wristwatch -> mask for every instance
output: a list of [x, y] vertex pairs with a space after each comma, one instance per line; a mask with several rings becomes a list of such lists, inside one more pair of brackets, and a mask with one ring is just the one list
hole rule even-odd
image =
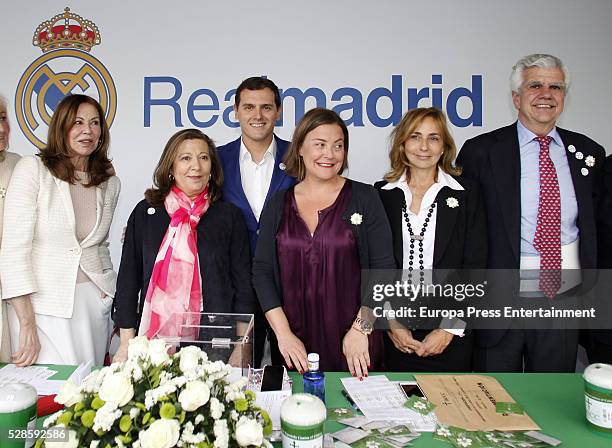
[[371, 322], [367, 320], [359, 318], [356, 318], [352, 325], [352, 328], [358, 331], [367, 336], [371, 334], [373, 330], [373, 326]]

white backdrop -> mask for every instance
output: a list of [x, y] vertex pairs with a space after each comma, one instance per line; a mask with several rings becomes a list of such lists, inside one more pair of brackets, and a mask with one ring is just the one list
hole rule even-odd
[[[508, 78], [512, 66], [520, 56], [535, 52], [547, 52], [561, 57], [571, 69], [572, 83], [560, 125], [589, 135], [608, 148], [612, 148], [612, 127], [607, 113], [612, 97], [609, 81], [612, 70], [612, 3], [608, 0], [577, 2], [566, 0], [517, 0], [512, 2], [439, 0], [434, 2], [402, 0], [361, 1], [335, 0], [243, 2], [214, 0], [171, 2], [155, 0], [144, 2], [107, 0], [103, 2], [31, 0], [27, 2], [4, 2], [0, 19], [0, 90], [13, 104], [20, 79], [30, 64], [43, 54], [31, 41], [36, 27], [69, 6], [73, 12], [97, 24], [102, 42], [90, 51], [109, 71], [117, 88], [117, 114], [111, 129], [111, 153], [123, 187], [111, 235], [111, 249], [114, 261], [119, 263], [121, 230], [129, 214], [151, 182], [152, 171], [169, 136], [176, 131], [173, 109], [167, 106], [151, 106], [150, 126], [145, 126], [145, 79], [153, 77], [174, 78], [183, 87], [179, 103], [183, 126], [191, 126], [187, 111], [189, 96], [198, 89], [210, 89], [219, 99], [221, 112], [232, 104], [223, 97], [245, 77], [265, 74], [282, 89], [320, 89], [329, 108], [350, 101], [348, 97], [332, 102], [333, 92], [348, 86], [363, 97], [363, 126], [350, 125], [349, 177], [371, 183], [381, 178], [387, 168], [388, 136], [393, 126], [378, 127], [367, 118], [366, 98], [376, 88], [392, 89], [392, 75], [401, 78], [402, 88], [393, 92], [402, 114], [408, 107], [408, 89], [440, 89], [444, 110], [449, 92], [466, 87], [475, 96], [471, 77], [482, 79], [481, 98], [474, 103], [464, 96], [458, 102], [458, 114], [465, 119], [476, 109], [482, 111], [482, 124], [452, 127], [459, 148], [465, 139], [512, 122], [516, 116], [511, 102]], [[36, 149], [25, 136], [13, 111], [11, 115], [11, 150], [23, 154], [36, 153]], [[239, 129], [226, 127], [221, 116], [213, 126], [202, 129], [220, 145], [239, 136]], [[282, 127], [277, 128], [277, 134], [289, 140], [296, 120], [293, 99], [286, 98]], [[152, 98], [168, 98], [174, 91], [170, 84], [153, 83]], [[382, 98], [378, 103], [378, 113], [383, 119], [391, 114], [391, 100]], [[216, 112], [200, 110], [193, 115], [200, 121], [210, 120]], [[200, 96], [196, 104], [210, 104], [210, 97]], [[431, 106], [432, 99], [423, 99], [418, 105]], [[306, 109], [315, 106], [312, 98], [306, 101]]]

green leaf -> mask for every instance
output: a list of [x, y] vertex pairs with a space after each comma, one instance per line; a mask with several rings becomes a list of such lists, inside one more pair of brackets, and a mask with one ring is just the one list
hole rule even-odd
[[179, 418], [179, 423], [182, 424], [183, 424], [184, 421], [186, 417], [186, 411], [183, 410], [180, 415]]
[[243, 412], [247, 410], [248, 408], [248, 401], [245, 399], [238, 399], [234, 401], [235, 409], [240, 412]]
[[101, 399], [100, 399], [98, 395], [96, 394], [95, 398], [92, 401], [91, 405], [92, 409], [97, 410], [101, 408], [105, 403], [106, 402]]
[[127, 445], [131, 443], [132, 442], [132, 438], [130, 436], [126, 435], [119, 435], [118, 437], [123, 443]]
[[74, 407], [74, 409], [75, 413], [80, 411], [84, 409], [85, 406], [83, 402], [78, 402]]
[[173, 419], [176, 414], [176, 410], [174, 405], [170, 403], [164, 403], [160, 408], [159, 414], [161, 418], [168, 419]]
[[68, 425], [71, 421], [73, 416], [73, 413], [69, 411], [65, 411], [57, 420], [58, 425], [59, 424], [63, 424], [64, 426], [68, 427]]
[[151, 414], [152, 413], [148, 412], [143, 416], [142, 421], [143, 425], [146, 425], [148, 421], [149, 421], [151, 417]]
[[80, 419], [83, 426], [88, 428], [92, 428], [93, 427], [94, 419], [96, 415], [96, 412], [92, 410], [88, 410], [83, 413], [83, 414]]
[[272, 422], [266, 410], [260, 409], [260, 414], [262, 417], [264, 421], [264, 425], [263, 429], [264, 433], [266, 436], [271, 434], [273, 429], [272, 424]]
[[126, 433], [130, 430], [132, 425], [132, 421], [129, 415], [123, 415], [120, 420], [119, 425], [120, 430], [125, 433]]

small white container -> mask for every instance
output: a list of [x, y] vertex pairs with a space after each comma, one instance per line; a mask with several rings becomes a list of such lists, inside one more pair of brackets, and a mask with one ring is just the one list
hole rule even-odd
[[588, 426], [596, 433], [603, 436], [612, 438], [612, 365], [599, 363], [590, 365], [586, 368], [583, 376], [585, 384], [585, 394], [586, 416]]
[[300, 393], [292, 395], [283, 401], [280, 412], [282, 436], [282, 444], [283, 448], [322, 448], [323, 444], [324, 425], [327, 415], [326, 407], [322, 401], [317, 397], [313, 395]]

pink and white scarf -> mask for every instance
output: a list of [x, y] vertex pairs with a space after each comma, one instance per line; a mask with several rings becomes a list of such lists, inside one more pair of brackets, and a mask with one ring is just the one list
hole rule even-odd
[[202, 294], [197, 246], [197, 227], [202, 215], [209, 209], [208, 188], [192, 202], [186, 194], [174, 185], [164, 201], [165, 208], [171, 219], [170, 223], [157, 255], [146, 295], [138, 335], [145, 335], [150, 339], [154, 337], [175, 341], [179, 339], [194, 339], [198, 336], [199, 315], [202, 303]]

